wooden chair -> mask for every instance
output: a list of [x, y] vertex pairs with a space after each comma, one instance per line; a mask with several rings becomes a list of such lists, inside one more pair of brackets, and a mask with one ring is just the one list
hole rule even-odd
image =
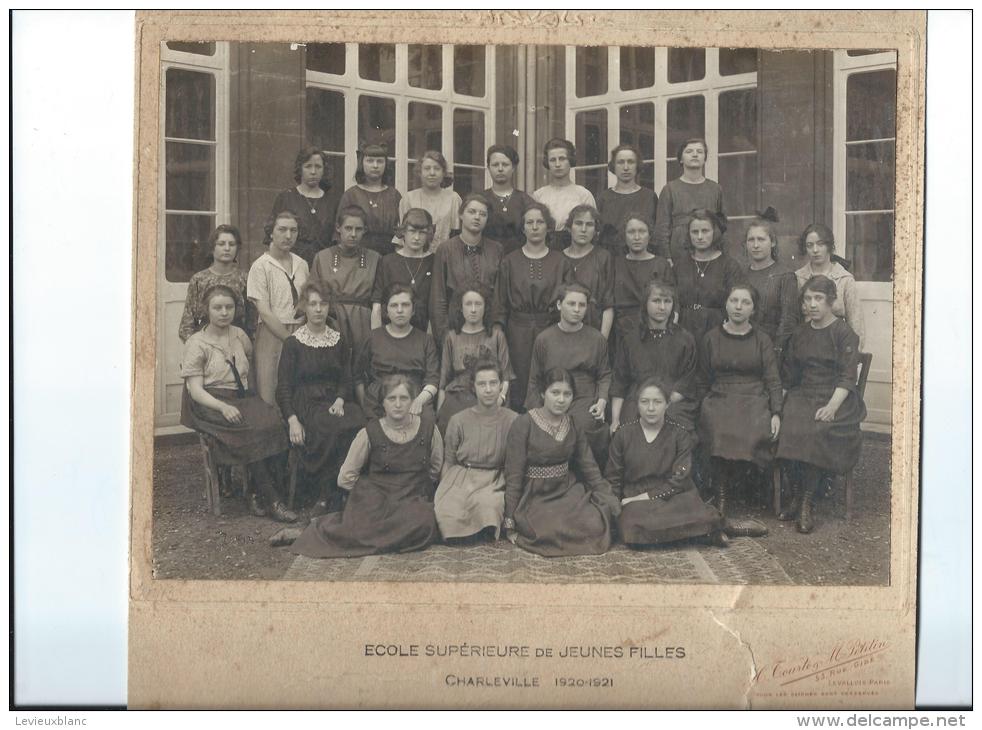
[[[861, 353], [859, 355], [859, 365], [857, 381], [857, 394], [861, 400], [865, 400], [865, 391], [872, 360], [872, 353]], [[843, 483], [845, 503], [844, 516], [846, 520], [850, 520], [852, 509], [854, 480], [852, 470], [848, 474], [834, 477], [834, 481]], [[782, 478], [782, 471], [779, 464], [775, 463], [772, 467], [773, 493], [773, 506], [775, 515], [780, 514], [781, 508]]]
[[221, 482], [220, 466], [241, 466], [243, 474], [243, 487], [244, 493], [248, 494], [249, 488], [249, 476], [247, 464], [237, 462], [233, 464], [219, 464], [212, 450], [212, 440], [210, 436], [199, 432], [199, 440], [203, 453], [205, 476], [205, 496], [209, 510], [216, 516], [221, 516], [220, 494]]

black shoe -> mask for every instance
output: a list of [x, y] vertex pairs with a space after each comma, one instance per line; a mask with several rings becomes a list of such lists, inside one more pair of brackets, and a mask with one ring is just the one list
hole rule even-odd
[[269, 515], [275, 520], [280, 522], [291, 523], [296, 522], [299, 516], [294, 512], [288, 509], [280, 502], [276, 502], [269, 508]]
[[717, 530], [712, 533], [709, 536], [710, 543], [714, 546], [724, 548], [729, 546], [729, 539], [723, 530]]
[[267, 516], [267, 511], [262, 505], [257, 494], [253, 493], [247, 495], [246, 500], [248, 511], [253, 515], [259, 517], [263, 517]]
[[724, 522], [723, 530], [728, 537], [761, 537], [768, 534], [768, 528], [762, 523], [756, 520], [751, 519], [741, 520], [734, 520], [726, 519]]
[[274, 547], [278, 547], [292, 544], [302, 533], [302, 528], [282, 528], [272, 536], [268, 540], [270, 546]]

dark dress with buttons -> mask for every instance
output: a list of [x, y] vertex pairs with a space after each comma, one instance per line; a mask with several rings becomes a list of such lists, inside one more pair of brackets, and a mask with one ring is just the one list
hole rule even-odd
[[709, 261], [696, 261], [689, 255], [675, 260], [674, 272], [677, 280], [679, 319], [679, 325], [690, 332], [699, 346], [705, 334], [725, 320], [725, 303], [729, 288], [738, 283], [746, 283], [746, 277], [739, 264], [723, 252], [719, 257]]

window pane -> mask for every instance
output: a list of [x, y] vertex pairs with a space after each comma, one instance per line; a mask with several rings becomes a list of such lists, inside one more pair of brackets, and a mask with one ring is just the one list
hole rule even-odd
[[388, 148], [390, 156], [394, 155], [395, 147], [395, 100], [363, 95], [359, 98], [358, 109], [358, 133], [359, 143], [385, 144]]
[[454, 47], [454, 89], [456, 93], [480, 97], [485, 96], [485, 76], [486, 54], [485, 46], [471, 45], [459, 45]]
[[211, 252], [207, 248], [207, 241], [215, 226], [215, 215], [181, 215], [167, 214], [166, 219], [165, 275], [168, 281], [178, 283], [188, 282], [192, 274], [205, 268], [209, 264], [208, 257]]
[[653, 47], [620, 47], [620, 85], [622, 90], [630, 90], [654, 86], [654, 70], [655, 64]]
[[896, 100], [896, 71], [891, 69], [872, 72], [851, 74], [848, 78], [846, 106], [847, 122], [847, 141], [891, 138], [895, 136]]
[[655, 120], [654, 103], [641, 103], [621, 107], [619, 112], [620, 126], [620, 144], [633, 144], [639, 148], [644, 159], [651, 159], [655, 158], [654, 141], [654, 124]]
[[410, 102], [408, 106], [408, 155], [410, 159], [408, 163], [408, 179], [410, 189], [417, 187], [418, 177], [414, 160], [418, 160], [423, 153], [428, 150], [442, 151], [442, 108], [437, 105], [415, 102]]
[[312, 145], [327, 151], [343, 153], [345, 134], [345, 102], [343, 92], [307, 87], [306, 92], [306, 135]]
[[585, 166], [606, 163], [609, 159], [607, 120], [607, 111], [602, 109], [576, 113], [575, 119], [575, 131], [576, 161], [578, 166]]
[[395, 79], [395, 44], [359, 44], [359, 76], [363, 79], [392, 83]]
[[170, 41], [165, 44], [171, 50], [181, 52], [207, 56], [214, 56], [217, 45], [213, 42], [188, 42]]
[[462, 198], [472, 192], [481, 192], [486, 188], [485, 179], [485, 168], [481, 168], [467, 167], [458, 165], [454, 165], [454, 179], [453, 188]]
[[215, 140], [215, 78], [212, 74], [173, 68], [169, 68], [166, 74], [165, 136], [192, 139]]
[[605, 189], [609, 187], [608, 182], [608, 168], [605, 166], [601, 168], [577, 169], [574, 177], [575, 183], [588, 189], [595, 197]]
[[639, 175], [638, 182], [641, 185], [650, 189], [655, 189], [655, 162], [649, 162], [643, 164]]
[[894, 208], [895, 165], [895, 143], [891, 141], [851, 145], [847, 145], [846, 176], [846, 210], [889, 210]]
[[346, 66], [346, 49], [344, 43], [308, 43], [306, 47], [306, 68], [310, 70], [338, 75], [344, 75]]
[[846, 232], [847, 244], [845, 256], [851, 261], [851, 271], [857, 281], [892, 281], [893, 261], [894, 214], [858, 214], [846, 216]]
[[427, 89], [438, 90], [442, 88], [442, 45], [427, 45], [409, 44], [408, 49], [408, 78], [410, 86]]
[[726, 213], [731, 216], [753, 215], [757, 206], [757, 154], [750, 155], [722, 156], [718, 158], [718, 166], [719, 184], [725, 192]]
[[607, 47], [576, 47], [576, 95], [581, 98], [603, 94], [607, 92], [608, 84], [608, 52]]
[[192, 210], [213, 211], [215, 203], [215, 146], [174, 142], [166, 142], [166, 184], [165, 207], [170, 210]]
[[668, 48], [668, 79], [670, 83], [674, 83], [699, 80], [705, 78], [705, 48]]
[[[666, 157], [676, 158], [679, 146], [687, 139], [695, 137], [701, 138], [705, 136], [705, 100], [703, 96], [682, 97], [668, 100], [666, 109], [667, 119], [667, 142]], [[673, 161], [674, 173], [670, 175], [668, 179], [672, 179], [678, 176], [678, 163]]]
[[757, 49], [753, 48], [742, 48], [738, 49], [730, 48], [721, 48], [719, 51], [719, 71], [721, 75], [733, 75], [753, 72], [757, 71]]
[[756, 89], [743, 89], [719, 94], [719, 153], [757, 150], [757, 128]]
[[484, 139], [484, 112], [466, 109], [454, 109], [453, 114], [454, 160], [455, 164], [474, 165], [483, 168], [485, 144]]

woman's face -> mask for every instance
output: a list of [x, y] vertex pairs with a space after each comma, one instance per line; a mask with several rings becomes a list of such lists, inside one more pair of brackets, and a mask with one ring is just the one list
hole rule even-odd
[[745, 289], [734, 289], [727, 299], [725, 306], [728, 319], [734, 324], [741, 325], [748, 322], [754, 311], [754, 306], [753, 299], [749, 291]]
[[663, 328], [668, 324], [674, 305], [674, 299], [668, 292], [658, 288], [655, 288], [650, 291], [646, 305], [646, 310], [648, 318], [651, 324], [659, 328]]
[[346, 248], [353, 248], [359, 244], [365, 232], [365, 223], [360, 217], [354, 216], [346, 216], [337, 227], [340, 244]]
[[445, 175], [445, 171], [439, 163], [432, 159], [427, 158], [422, 161], [420, 168], [420, 176], [423, 186], [432, 190], [439, 189]]
[[483, 297], [479, 292], [469, 291], [463, 294], [461, 302], [463, 319], [466, 324], [473, 326], [477, 326], [482, 325], [485, 311], [485, 302]]
[[210, 323], [219, 327], [227, 327], [232, 324], [235, 316], [236, 306], [234, 299], [228, 295], [222, 294], [216, 294], [209, 299], [208, 308], [208, 318]]
[[498, 405], [502, 388], [502, 384], [497, 372], [493, 370], [480, 370], [475, 374], [474, 385], [475, 392], [478, 402], [484, 407], [489, 408]]
[[563, 180], [568, 178], [571, 169], [568, 150], [563, 147], [557, 147], [547, 151], [546, 159], [549, 171], [552, 178], [556, 180]]
[[325, 167], [323, 158], [319, 155], [314, 155], [301, 165], [301, 183], [310, 187], [314, 187], [318, 186], [322, 179], [324, 174]]
[[811, 290], [807, 290], [803, 293], [802, 302], [802, 310], [807, 320], [816, 322], [820, 322], [826, 318], [831, 311], [832, 303], [827, 297], [825, 293]]
[[511, 161], [506, 155], [496, 152], [491, 155], [488, 164], [488, 169], [493, 182], [500, 185], [510, 184], [514, 170], [514, 166]]
[[238, 244], [234, 235], [228, 232], [224, 232], [219, 234], [215, 242], [213, 250], [213, 258], [216, 263], [228, 264], [233, 263], [237, 254]]
[[298, 234], [298, 225], [295, 219], [289, 218], [278, 218], [274, 223], [271, 238], [270, 249], [275, 250], [282, 254], [286, 254], [290, 252], [297, 240]]
[[614, 172], [619, 181], [623, 183], [631, 183], [636, 180], [638, 171], [638, 161], [634, 153], [629, 150], [622, 150], [615, 155], [614, 164]]
[[563, 381], [559, 381], [549, 385], [543, 394], [543, 401], [545, 410], [555, 416], [562, 416], [568, 411], [573, 399], [573, 392], [569, 384]]
[[746, 239], [746, 247], [749, 259], [753, 262], [758, 263], [767, 263], [773, 260], [772, 251], [772, 242], [766, 229], [762, 227], [754, 226], [748, 229]]
[[526, 212], [523, 219], [523, 227], [527, 243], [534, 245], [543, 243], [547, 237], [548, 231], [548, 226], [542, 211], [534, 209]]
[[405, 248], [412, 254], [420, 254], [427, 248], [433, 237], [433, 231], [431, 227], [419, 222], [407, 222], [405, 226], [403, 239]]
[[596, 235], [597, 229], [596, 221], [591, 213], [585, 212], [576, 215], [570, 225], [570, 231], [572, 240], [574, 245], [585, 246], [593, 242]]
[[681, 161], [684, 168], [694, 170], [700, 170], [704, 168], [706, 160], [706, 152], [704, 146], [698, 142], [693, 142], [686, 146], [682, 152]]
[[388, 393], [383, 399], [382, 403], [385, 414], [390, 420], [397, 421], [401, 421], [409, 415], [409, 410], [412, 400], [407, 386], [400, 384]]
[[712, 248], [715, 236], [714, 227], [709, 221], [696, 219], [691, 221], [689, 228], [690, 238], [693, 249], [697, 251], [707, 251]]
[[482, 232], [487, 223], [488, 217], [488, 211], [487, 206], [483, 205], [478, 201], [470, 201], [464, 208], [461, 215], [461, 223], [462, 229], [476, 235]]
[[322, 299], [320, 295], [316, 292], [312, 291], [308, 293], [304, 308], [308, 323], [320, 326], [325, 324], [330, 310], [330, 306], [328, 301]]
[[576, 325], [582, 322], [587, 310], [588, 301], [586, 295], [580, 292], [573, 291], [568, 293], [558, 304], [561, 319], [568, 324], [572, 325]]
[[830, 262], [831, 258], [828, 244], [822, 240], [818, 232], [813, 231], [806, 236], [805, 243], [805, 251], [812, 265], [824, 266]]
[[364, 175], [367, 181], [375, 183], [381, 181], [386, 165], [386, 157], [365, 156], [362, 163]]
[[651, 427], [658, 427], [663, 424], [668, 405], [666, 397], [658, 387], [648, 386], [640, 391], [638, 395], [638, 413], [643, 425]]
[[640, 254], [646, 251], [650, 240], [650, 232], [647, 224], [637, 219], [630, 219], [625, 226], [626, 245], [632, 254]]
[[408, 293], [400, 293], [390, 296], [387, 306], [387, 312], [389, 320], [392, 324], [398, 327], [403, 327], [409, 324], [413, 313], [413, 304], [411, 295]]

